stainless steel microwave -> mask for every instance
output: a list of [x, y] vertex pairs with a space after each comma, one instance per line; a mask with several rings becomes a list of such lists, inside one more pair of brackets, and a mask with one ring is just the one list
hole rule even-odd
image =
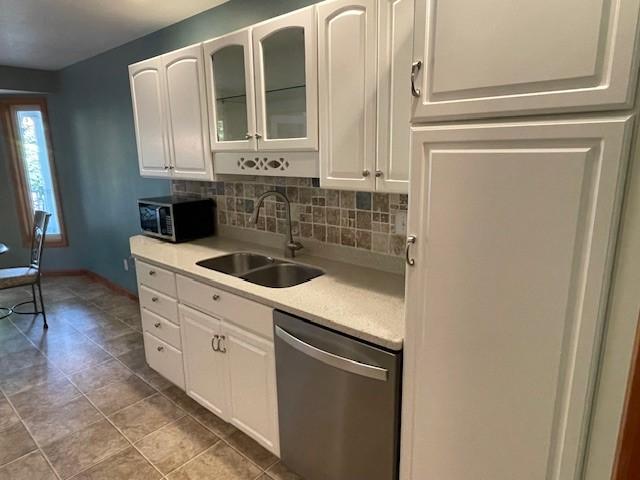
[[147, 198], [138, 200], [138, 204], [141, 228], [144, 234], [176, 243], [183, 242], [212, 235], [215, 233], [215, 205], [212, 199], [206, 199], [184, 196], [168, 196], [164, 197]]

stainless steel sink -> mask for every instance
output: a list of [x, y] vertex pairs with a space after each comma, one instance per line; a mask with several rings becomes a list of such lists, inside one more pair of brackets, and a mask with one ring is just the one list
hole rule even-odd
[[313, 267], [285, 261], [262, 255], [249, 252], [239, 252], [203, 260], [195, 263], [199, 266], [241, 278], [252, 283], [274, 288], [282, 288], [294, 286], [306, 282], [325, 273], [321, 270]]
[[240, 252], [207, 259], [197, 262], [196, 264], [205, 268], [236, 276], [239, 276], [255, 269], [280, 262], [271, 257], [247, 252]]
[[294, 286], [305, 282], [324, 274], [322, 270], [316, 268], [298, 264], [290, 263], [282, 263], [260, 268], [247, 273], [240, 277], [252, 283], [274, 288], [284, 288]]

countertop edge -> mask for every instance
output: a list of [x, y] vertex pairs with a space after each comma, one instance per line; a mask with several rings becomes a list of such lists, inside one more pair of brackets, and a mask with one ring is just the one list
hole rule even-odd
[[165, 268], [185, 276], [201, 282], [273, 308], [301, 317], [306, 320], [370, 343], [383, 348], [397, 352], [403, 350], [404, 338], [396, 339], [379, 337], [364, 331], [352, 328], [346, 325], [337, 323], [329, 318], [319, 316], [307, 311], [302, 310], [247, 291], [210, 278], [204, 277], [182, 269], [173, 265], [167, 264], [145, 255], [131, 251], [132, 257], [154, 264], [159, 267]]

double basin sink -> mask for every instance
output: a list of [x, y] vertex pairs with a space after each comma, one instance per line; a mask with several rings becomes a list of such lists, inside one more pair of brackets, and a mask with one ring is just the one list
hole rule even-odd
[[238, 277], [255, 284], [273, 288], [285, 288], [301, 284], [319, 276], [323, 275], [323, 271], [317, 268], [273, 258], [268, 256], [247, 252], [239, 252], [203, 260], [196, 263], [198, 265], [216, 271]]

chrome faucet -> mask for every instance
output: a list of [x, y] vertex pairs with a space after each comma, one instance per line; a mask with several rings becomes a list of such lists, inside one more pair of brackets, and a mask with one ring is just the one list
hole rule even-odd
[[250, 223], [256, 224], [261, 206], [266, 198], [273, 195], [280, 198], [285, 203], [285, 212], [288, 225], [288, 238], [285, 243], [285, 247], [284, 254], [285, 258], [295, 258], [295, 251], [302, 249], [303, 245], [299, 242], [293, 240], [290, 206], [289, 199], [283, 194], [277, 191], [272, 190], [266, 192], [259, 197], [253, 211], [252, 215], [250, 219]]

